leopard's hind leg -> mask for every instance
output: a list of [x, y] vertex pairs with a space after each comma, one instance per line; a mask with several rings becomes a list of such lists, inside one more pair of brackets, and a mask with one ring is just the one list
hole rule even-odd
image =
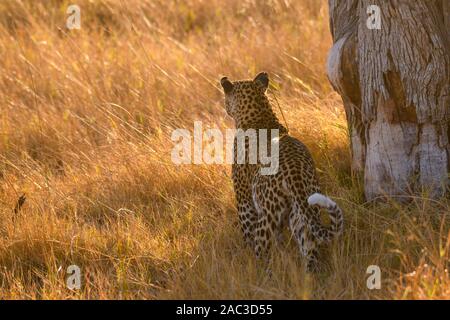
[[306, 211], [310, 208], [303, 207], [296, 201], [294, 201], [291, 212], [289, 216], [289, 227], [291, 231], [293, 237], [296, 241], [299, 247], [300, 252], [302, 256], [306, 259], [306, 268], [308, 272], [317, 272], [319, 268], [318, 256], [318, 252], [317, 248], [318, 244], [313, 234], [310, 229], [307, 212]]
[[282, 228], [286, 220], [286, 216], [289, 214], [291, 205], [287, 198], [284, 196], [282, 188], [277, 184], [274, 178], [266, 176], [257, 176], [254, 181], [252, 191], [254, 205], [258, 214], [258, 220], [255, 231], [255, 250], [258, 258], [267, 257], [267, 256], [274, 241], [279, 241], [282, 237]]

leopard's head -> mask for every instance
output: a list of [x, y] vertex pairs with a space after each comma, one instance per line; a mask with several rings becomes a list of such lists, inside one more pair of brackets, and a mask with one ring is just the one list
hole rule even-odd
[[267, 72], [261, 72], [252, 80], [244, 80], [232, 82], [226, 77], [221, 78], [221, 84], [223, 88], [225, 96], [225, 106], [227, 114], [233, 118], [237, 124], [251, 123], [254, 118], [263, 113], [270, 111], [265, 109], [270, 108], [266, 94], [269, 84], [269, 78]]

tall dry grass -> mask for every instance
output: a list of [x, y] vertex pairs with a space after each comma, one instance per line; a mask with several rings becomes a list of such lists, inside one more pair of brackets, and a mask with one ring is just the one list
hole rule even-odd
[[[330, 46], [326, 1], [308, 0], [255, 0], [205, 1], [121, 0], [75, 1], [81, 8], [82, 30], [65, 29], [67, 0], [0, 1], [0, 297], [6, 299], [122, 298], [127, 299], [195, 298], [354, 299], [381, 298], [450, 298], [450, 283], [447, 271], [450, 247], [449, 222], [450, 202], [416, 197], [407, 207], [392, 203], [375, 205], [363, 202], [361, 180], [351, 174], [345, 117], [340, 99], [329, 86], [324, 69], [327, 51]], [[302, 140], [312, 151], [324, 191], [337, 200], [345, 212], [346, 228], [343, 238], [322, 253], [328, 267], [321, 275], [309, 276], [304, 271], [293, 241], [274, 253], [272, 277], [268, 277], [256, 262], [250, 249], [244, 247], [238, 226], [228, 166], [175, 166], [171, 161], [171, 133], [174, 128], [192, 129], [194, 120], [223, 129], [233, 126], [223, 109], [218, 79], [224, 75], [234, 78], [251, 78], [260, 70], [268, 71], [273, 82], [268, 95], [279, 102], [291, 133]], [[66, 268], [73, 264], [80, 266], [83, 274], [81, 291], [66, 288]], [[369, 265], [379, 265], [382, 271], [382, 289], [367, 290], [366, 270]], [[18, 202], [23, 193], [27, 200], [20, 206]]]

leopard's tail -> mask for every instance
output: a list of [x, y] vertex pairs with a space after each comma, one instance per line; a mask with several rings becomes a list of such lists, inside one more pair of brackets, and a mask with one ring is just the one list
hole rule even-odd
[[338, 205], [332, 200], [328, 197], [322, 194], [318, 193], [313, 193], [308, 199], [308, 204], [311, 206], [318, 205], [318, 206], [327, 210], [331, 221], [331, 230], [334, 234], [335, 237], [339, 236], [343, 230], [343, 215], [342, 211]]

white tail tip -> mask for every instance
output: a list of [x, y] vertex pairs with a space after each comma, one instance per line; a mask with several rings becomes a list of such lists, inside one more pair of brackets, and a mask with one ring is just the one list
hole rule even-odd
[[319, 193], [315, 193], [309, 197], [308, 200], [308, 204], [312, 206], [314, 205], [318, 205], [321, 207], [325, 207], [327, 208], [334, 205], [336, 203], [329, 198]]

